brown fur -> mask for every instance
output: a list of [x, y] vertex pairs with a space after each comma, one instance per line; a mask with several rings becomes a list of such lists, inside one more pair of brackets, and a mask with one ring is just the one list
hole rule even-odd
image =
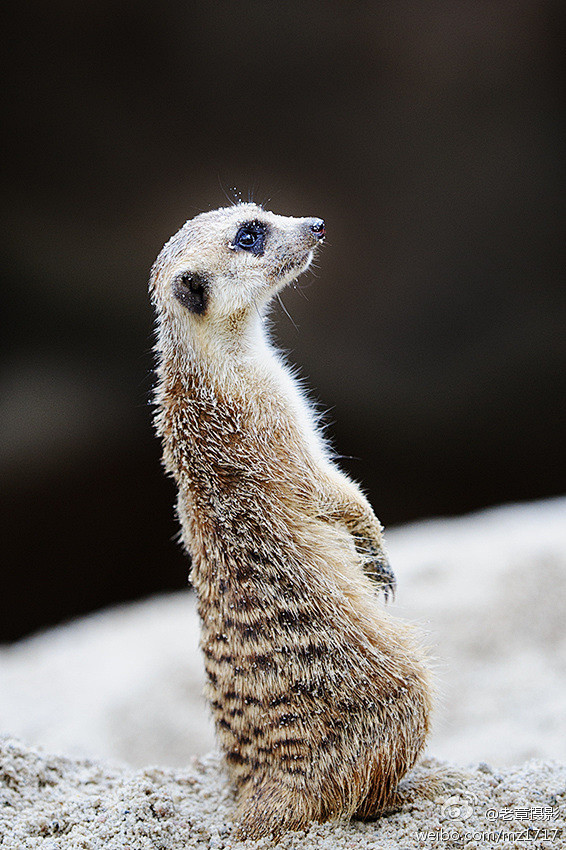
[[[165, 467], [178, 481], [178, 512], [185, 544], [192, 558], [191, 580], [198, 595], [208, 696], [230, 773], [239, 790], [237, 817], [240, 837], [257, 837], [306, 826], [312, 820], [375, 816], [395, 802], [397, 784], [422, 751], [429, 724], [430, 688], [426, 662], [410, 628], [387, 613], [376, 596], [375, 585], [392, 591], [393, 581], [383, 549], [381, 527], [360, 489], [337, 468], [319, 435], [309, 404], [261, 332], [261, 315], [271, 294], [305, 267], [316, 242], [308, 219], [282, 218], [249, 204], [203, 214], [190, 222], [165, 246], [152, 271], [151, 291], [159, 318], [157, 428], [163, 442]], [[210, 276], [210, 302], [204, 315], [191, 314], [171, 296], [171, 279], [181, 270], [205, 272]], [[262, 257], [234, 249], [235, 234], [242, 223], [253, 219], [267, 222], [268, 234]]]

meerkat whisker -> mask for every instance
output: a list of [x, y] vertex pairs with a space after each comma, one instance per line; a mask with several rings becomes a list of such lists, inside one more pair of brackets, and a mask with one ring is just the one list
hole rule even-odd
[[299, 328], [291, 316], [281, 298], [279, 292], [275, 294], [280, 305], [294, 327], [297, 332], [299, 332]]

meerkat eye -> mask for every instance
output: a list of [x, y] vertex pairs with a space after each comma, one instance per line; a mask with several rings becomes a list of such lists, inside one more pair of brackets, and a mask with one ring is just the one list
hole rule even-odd
[[239, 232], [236, 239], [237, 244], [244, 248], [248, 249], [252, 247], [255, 243], [259, 235], [250, 229], [246, 229], [242, 228]]
[[239, 248], [250, 252], [257, 256], [264, 254], [264, 246], [266, 233], [266, 229], [265, 225], [257, 221], [253, 221], [245, 224], [240, 227], [232, 244], [232, 248]]

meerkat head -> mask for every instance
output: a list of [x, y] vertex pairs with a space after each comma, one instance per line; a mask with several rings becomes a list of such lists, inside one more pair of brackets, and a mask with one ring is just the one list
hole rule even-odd
[[250, 316], [262, 314], [267, 303], [278, 290], [298, 277], [311, 263], [314, 250], [325, 236], [324, 222], [318, 218], [298, 218], [276, 215], [255, 204], [240, 204], [204, 213], [189, 221], [165, 244], [152, 269], [150, 289], [158, 311], [196, 329], [204, 327], [233, 332]]

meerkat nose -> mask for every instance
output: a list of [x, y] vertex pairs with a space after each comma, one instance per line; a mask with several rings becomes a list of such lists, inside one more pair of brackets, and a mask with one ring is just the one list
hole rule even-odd
[[318, 218], [315, 218], [311, 220], [310, 229], [315, 236], [320, 239], [324, 238], [325, 234], [325, 224], [323, 220]]

